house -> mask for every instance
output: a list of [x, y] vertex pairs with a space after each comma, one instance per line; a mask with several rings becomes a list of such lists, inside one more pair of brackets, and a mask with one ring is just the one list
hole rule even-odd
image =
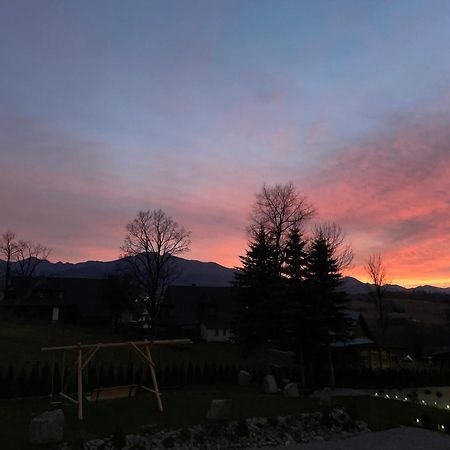
[[40, 277], [28, 278], [12, 277], [8, 297], [0, 303], [1, 313], [19, 317], [44, 320], [54, 322], [75, 322], [81, 320], [86, 321], [107, 323], [112, 321], [112, 315], [105, 292], [105, 279]]
[[190, 286], [168, 286], [158, 321], [158, 334], [165, 334], [174, 337], [187, 337], [203, 340], [207, 342], [226, 342], [232, 338], [231, 328], [234, 307], [233, 288], [225, 287], [208, 287], [192, 285]]
[[349, 367], [372, 369], [389, 369], [395, 367], [399, 367], [399, 359], [404, 350], [401, 346], [389, 344], [385, 341], [375, 338], [370, 329], [362, 313], [358, 311], [346, 311], [345, 314], [349, 323], [349, 332], [347, 338], [343, 340], [333, 342], [331, 346], [339, 364]]

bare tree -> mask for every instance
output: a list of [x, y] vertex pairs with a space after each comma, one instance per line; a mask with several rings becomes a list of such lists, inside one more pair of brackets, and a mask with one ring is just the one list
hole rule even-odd
[[308, 202], [306, 197], [297, 192], [293, 183], [290, 182], [286, 184], [277, 184], [273, 186], [268, 186], [264, 184], [260, 192], [256, 194], [256, 198], [251, 215], [251, 224], [248, 230], [254, 233], [261, 229], [265, 230], [268, 234], [273, 244], [275, 256], [280, 269], [284, 252], [284, 248], [288, 238], [289, 231], [295, 228], [301, 230], [304, 223], [312, 217], [315, 213], [315, 208]]
[[365, 268], [373, 284], [375, 297], [378, 304], [379, 314], [379, 319], [380, 327], [382, 334], [384, 334], [385, 322], [384, 318], [383, 305], [383, 301], [386, 289], [389, 282], [389, 276], [387, 272], [386, 267], [383, 261], [382, 255], [378, 253], [370, 256], [367, 263]]
[[153, 334], [155, 331], [155, 322], [160, 310], [166, 288], [177, 277], [177, 269], [174, 256], [188, 252], [190, 245], [190, 232], [181, 227], [169, 216], [160, 209], [151, 211], [140, 211], [134, 219], [126, 225], [127, 234], [121, 248], [123, 257], [127, 263], [141, 293], [140, 297], [147, 311], [150, 324]]
[[320, 225], [316, 225], [313, 232], [315, 240], [322, 240], [325, 242], [337, 264], [339, 272], [350, 267], [354, 257], [351, 244], [347, 242], [346, 234], [344, 233], [339, 225], [333, 222], [327, 222]]
[[0, 244], [0, 258], [4, 260], [5, 270], [4, 269], [3, 292], [6, 295], [10, 279], [12, 274], [16, 274], [23, 277], [31, 277], [40, 263], [48, 258], [49, 254], [51, 253], [51, 249], [38, 243], [34, 243], [30, 241], [16, 240], [16, 234], [10, 231], [7, 231], [1, 235]]
[[37, 268], [43, 261], [47, 260], [52, 250], [49, 248], [39, 243], [35, 243], [28, 241], [21, 241], [18, 242], [18, 251], [16, 252], [15, 259], [16, 264], [15, 267], [19, 276], [26, 277], [32, 277], [34, 274]]
[[0, 241], [0, 257], [4, 263], [3, 286], [3, 296], [6, 297], [7, 292], [9, 284], [11, 273], [11, 265], [19, 250], [18, 244], [16, 241], [16, 236], [13, 232], [8, 230], [2, 234]]

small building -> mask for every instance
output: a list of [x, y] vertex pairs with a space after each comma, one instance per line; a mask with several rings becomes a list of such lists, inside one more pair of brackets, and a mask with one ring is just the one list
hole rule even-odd
[[81, 321], [109, 323], [112, 319], [112, 314], [105, 293], [105, 279], [41, 277], [26, 278], [12, 277], [8, 298], [3, 300], [0, 304], [2, 313], [16, 317], [42, 320], [52, 322], [73, 322]]
[[398, 366], [398, 348], [380, 343], [375, 340], [366, 322], [362, 313], [358, 311], [346, 311], [346, 315], [349, 322], [349, 331], [347, 339], [336, 341], [332, 343], [333, 353], [337, 356], [336, 360], [342, 365], [348, 367], [372, 369], [388, 369]]
[[207, 342], [227, 342], [232, 338], [231, 328], [234, 304], [233, 297], [233, 288], [227, 287], [208, 287], [192, 285], [193, 286], [168, 286], [158, 321], [158, 335], [162, 334], [173, 337], [186, 337], [203, 340]]

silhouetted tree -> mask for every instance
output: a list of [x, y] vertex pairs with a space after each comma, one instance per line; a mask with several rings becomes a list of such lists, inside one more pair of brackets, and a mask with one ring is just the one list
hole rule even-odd
[[237, 342], [246, 346], [257, 346], [269, 342], [279, 334], [279, 324], [277, 320], [278, 313], [277, 306], [277, 298], [280, 281], [277, 271], [273, 247], [264, 228], [261, 226], [250, 242], [245, 256], [241, 256], [242, 267], [235, 274], [235, 291], [239, 306], [236, 312], [233, 332]]
[[294, 227], [289, 233], [288, 239], [286, 244], [283, 268], [284, 299], [281, 306], [282, 310], [282, 321], [280, 325], [284, 332], [285, 342], [283, 342], [283, 347], [296, 353], [300, 365], [302, 386], [305, 386], [305, 345], [308, 341], [312, 331], [307, 299], [306, 281], [308, 274], [308, 263], [307, 242], [298, 228]]
[[266, 232], [272, 246], [278, 272], [281, 273], [285, 248], [290, 231], [296, 228], [300, 230], [306, 221], [310, 219], [315, 213], [314, 207], [307, 201], [306, 197], [297, 192], [293, 183], [291, 182], [285, 184], [277, 184], [273, 186], [268, 186], [264, 184], [260, 192], [256, 194], [256, 199], [252, 209], [250, 229], [254, 236], [261, 228]]
[[103, 294], [113, 315], [114, 326], [117, 328], [123, 313], [127, 311], [133, 312], [135, 301], [140, 296], [134, 279], [127, 271], [117, 271], [112, 275], [108, 276], [104, 283]]
[[383, 301], [388, 282], [388, 274], [384, 263], [381, 254], [375, 254], [370, 256], [366, 265], [366, 270], [373, 284], [374, 295], [378, 305], [379, 313], [379, 321], [381, 332], [384, 336], [385, 327], [385, 323], [383, 309]]
[[18, 243], [18, 251], [15, 257], [16, 264], [15, 267], [17, 274], [22, 277], [32, 277], [34, 274], [37, 268], [43, 261], [47, 260], [52, 250], [49, 248], [39, 243], [34, 243], [30, 241], [26, 241], [20, 240]]
[[6, 297], [10, 279], [11, 273], [11, 265], [15, 257], [19, 250], [18, 245], [16, 241], [16, 237], [14, 233], [10, 231], [7, 231], [2, 234], [0, 241], [0, 257], [3, 261], [4, 266], [3, 273], [3, 284], [2, 288], [3, 296]]
[[126, 225], [127, 232], [122, 249], [122, 256], [128, 264], [129, 269], [139, 289], [141, 301], [145, 307], [153, 335], [156, 329], [156, 321], [164, 296], [166, 288], [176, 277], [178, 273], [174, 256], [182, 254], [189, 250], [190, 242], [190, 232], [181, 227], [169, 216], [159, 209], [151, 211], [140, 211], [134, 219]]
[[311, 337], [314, 343], [324, 346], [327, 351], [330, 373], [330, 383], [333, 387], [335, 383], [334, 374], [334, 367], [331, 355], [330, 344], [336, 340], [344, 340], [348, 334], [348, 320], [345, 314], [344, 305], [347, 300], [345, 292], [339, 289], [342, 282], [342, 270], [351, 263], [352, 255], [350, 247], [345, 244], [345, 236], [336, 224], [326, 224], [322, 226], [316, 227], [309, 251], [307, 284], [309, 308], [309, 313], [314, 331]]
[[3, 295], [6, 296], [11, 276], [15, 275], [23, 277], [31, 277], [40, 263], [48, 258], [51, 250], [41, 244], [22, 240], [17, 241], [15, 233], [11, 231], [5, 231], [0, 238], [0, 259], [3, 260], [3, 281], [2, 285]]

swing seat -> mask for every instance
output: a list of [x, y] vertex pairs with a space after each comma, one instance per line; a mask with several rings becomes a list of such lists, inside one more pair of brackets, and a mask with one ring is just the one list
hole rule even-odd
[[110, 400], [126, 398], [134, 398], [138, 387], [135, 383], [131, 385], [115, 386], [111, 387], [99, 388], [93, 389], [90, 395], [86, 397], [86, 400], [94, 402], [105, 400]]

